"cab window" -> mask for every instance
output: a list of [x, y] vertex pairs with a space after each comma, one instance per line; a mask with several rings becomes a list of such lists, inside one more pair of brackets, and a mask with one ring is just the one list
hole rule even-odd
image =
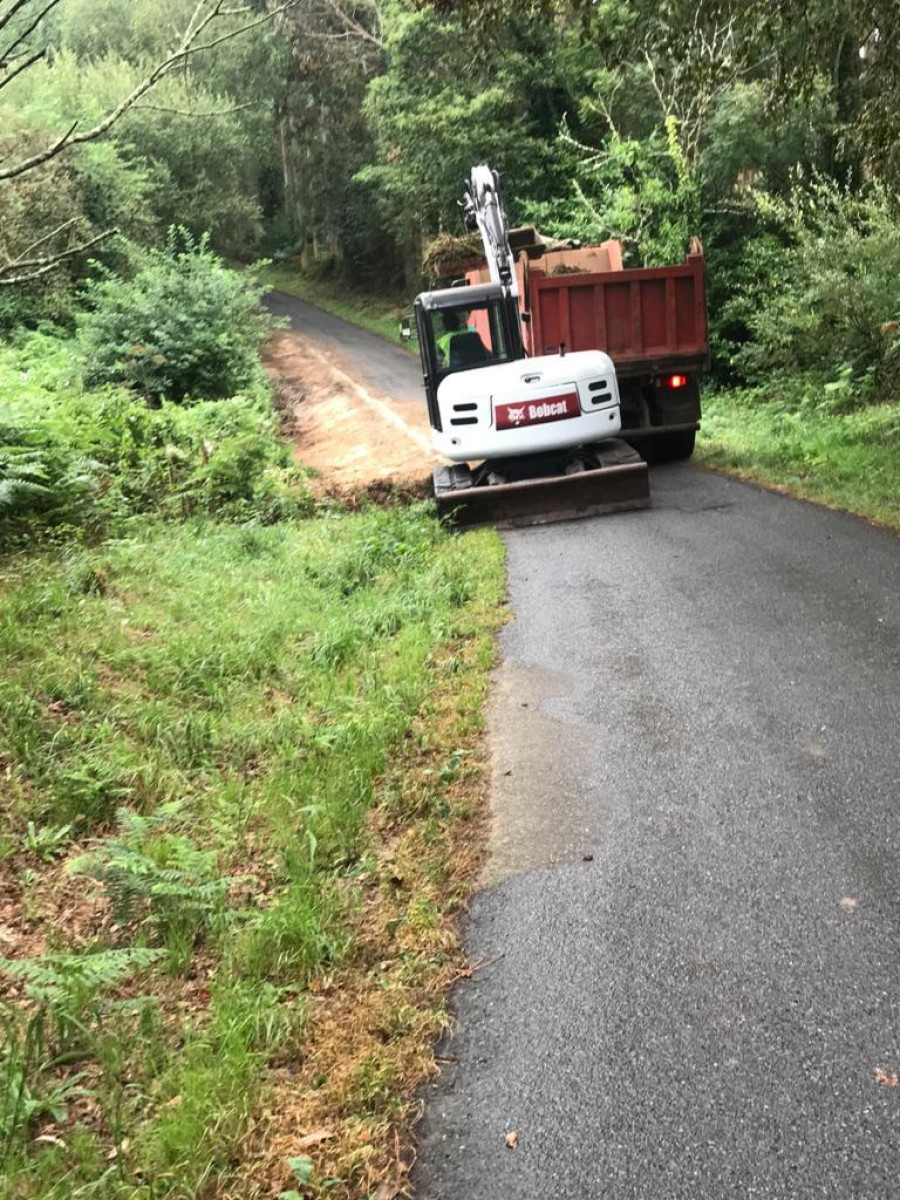
[[497, 303], [484, 302], [480, 304], [439, 309], [432, 312], [432, 327], [438, 372], [444, 374], [508, 360], [509, 355], [500, 308]]

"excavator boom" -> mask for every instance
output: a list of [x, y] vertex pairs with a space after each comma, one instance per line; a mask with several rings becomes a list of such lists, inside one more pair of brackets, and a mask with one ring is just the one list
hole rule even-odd
[[481, 235], [492, 282], [506, 288], [511, 296], [518, 299], [518, 286], [515, 268], [515, 261], [510, 247], [508, 226], [500, 192], [498, 175], [484, 164], [473, 168], [465, 188], [463, 206], [465, 227], [473, 233], [477, 228]]

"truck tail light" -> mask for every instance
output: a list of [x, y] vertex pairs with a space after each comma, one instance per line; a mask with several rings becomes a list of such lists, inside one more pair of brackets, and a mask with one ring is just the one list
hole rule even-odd
[[680, 374], [674, 374], [666, 378], [665, 383], [669, 388], [677, 390], [687, 386], [688, 382], [687, 376]]

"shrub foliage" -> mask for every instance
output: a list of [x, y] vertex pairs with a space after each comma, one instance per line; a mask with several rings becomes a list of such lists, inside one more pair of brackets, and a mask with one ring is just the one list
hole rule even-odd
[[34, 334], [17, 346], [0, 349], [0, 549], [20, 544], [39, 533], [101, 535], [118, 530], [127, 519], [147, 512], [167, 519], [200, 516], [267, 523], [310, 511], [311, 503], [304, 473], [292, 461], [289, 448], [280, 438], [265, 387], [221, 401], [182, 406], [164, 400], [156, 409], [124, 389], [82, 390], [69, 343], [47, 334]]
[[250, 386], [258, 375], [258, 353], [271, 330], [271, 321], [260, 306], [263, 289], [229, 268], [210, 250], [207, 237], [196, 240], [184, 228], [171, 228], [165, 248], [150, 251], [145, 264], [131, 280], [111, 276], [86, 286], [91, 309], [81, 320], [81, 334], [86, 357], [86, 382], [91, 386], [114, 384], [131, 388], [152, 401], [212, 400], [230, 396]]
[[756, 206], [778, 237], [760, 241], [748, 251], [757, 258], [758, 276], [737, 302], [746, 306], [750, 340], [734, 359], [748, 377], [763, 382], [772, 372], [809, 374], [858, 400], [895, 395], [900, 381], [900, 219], [900, 200], [877, 184], [858, 194], [824, 176], [804, 180], [799, 178], [785, 200], [760, 193]]

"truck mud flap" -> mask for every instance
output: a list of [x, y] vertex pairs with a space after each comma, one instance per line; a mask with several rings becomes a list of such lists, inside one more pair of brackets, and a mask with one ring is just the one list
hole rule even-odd
[[513, 464], [486, 463], [474, 473], [465, 466], [440, 467], [434, 473], [435, 499], [440, 517], [460, 528], [490, 524], [502, 529], [538, 525], [648, 507], [650, 499], [647, 463], [624, 441], [614, 440], [595, 447], [583, 448], [562, 462], [558, 456], [546, 460], [532, 459], [524, 478], [520, 466], [514, 479], [508, 479], [503, 469]]

